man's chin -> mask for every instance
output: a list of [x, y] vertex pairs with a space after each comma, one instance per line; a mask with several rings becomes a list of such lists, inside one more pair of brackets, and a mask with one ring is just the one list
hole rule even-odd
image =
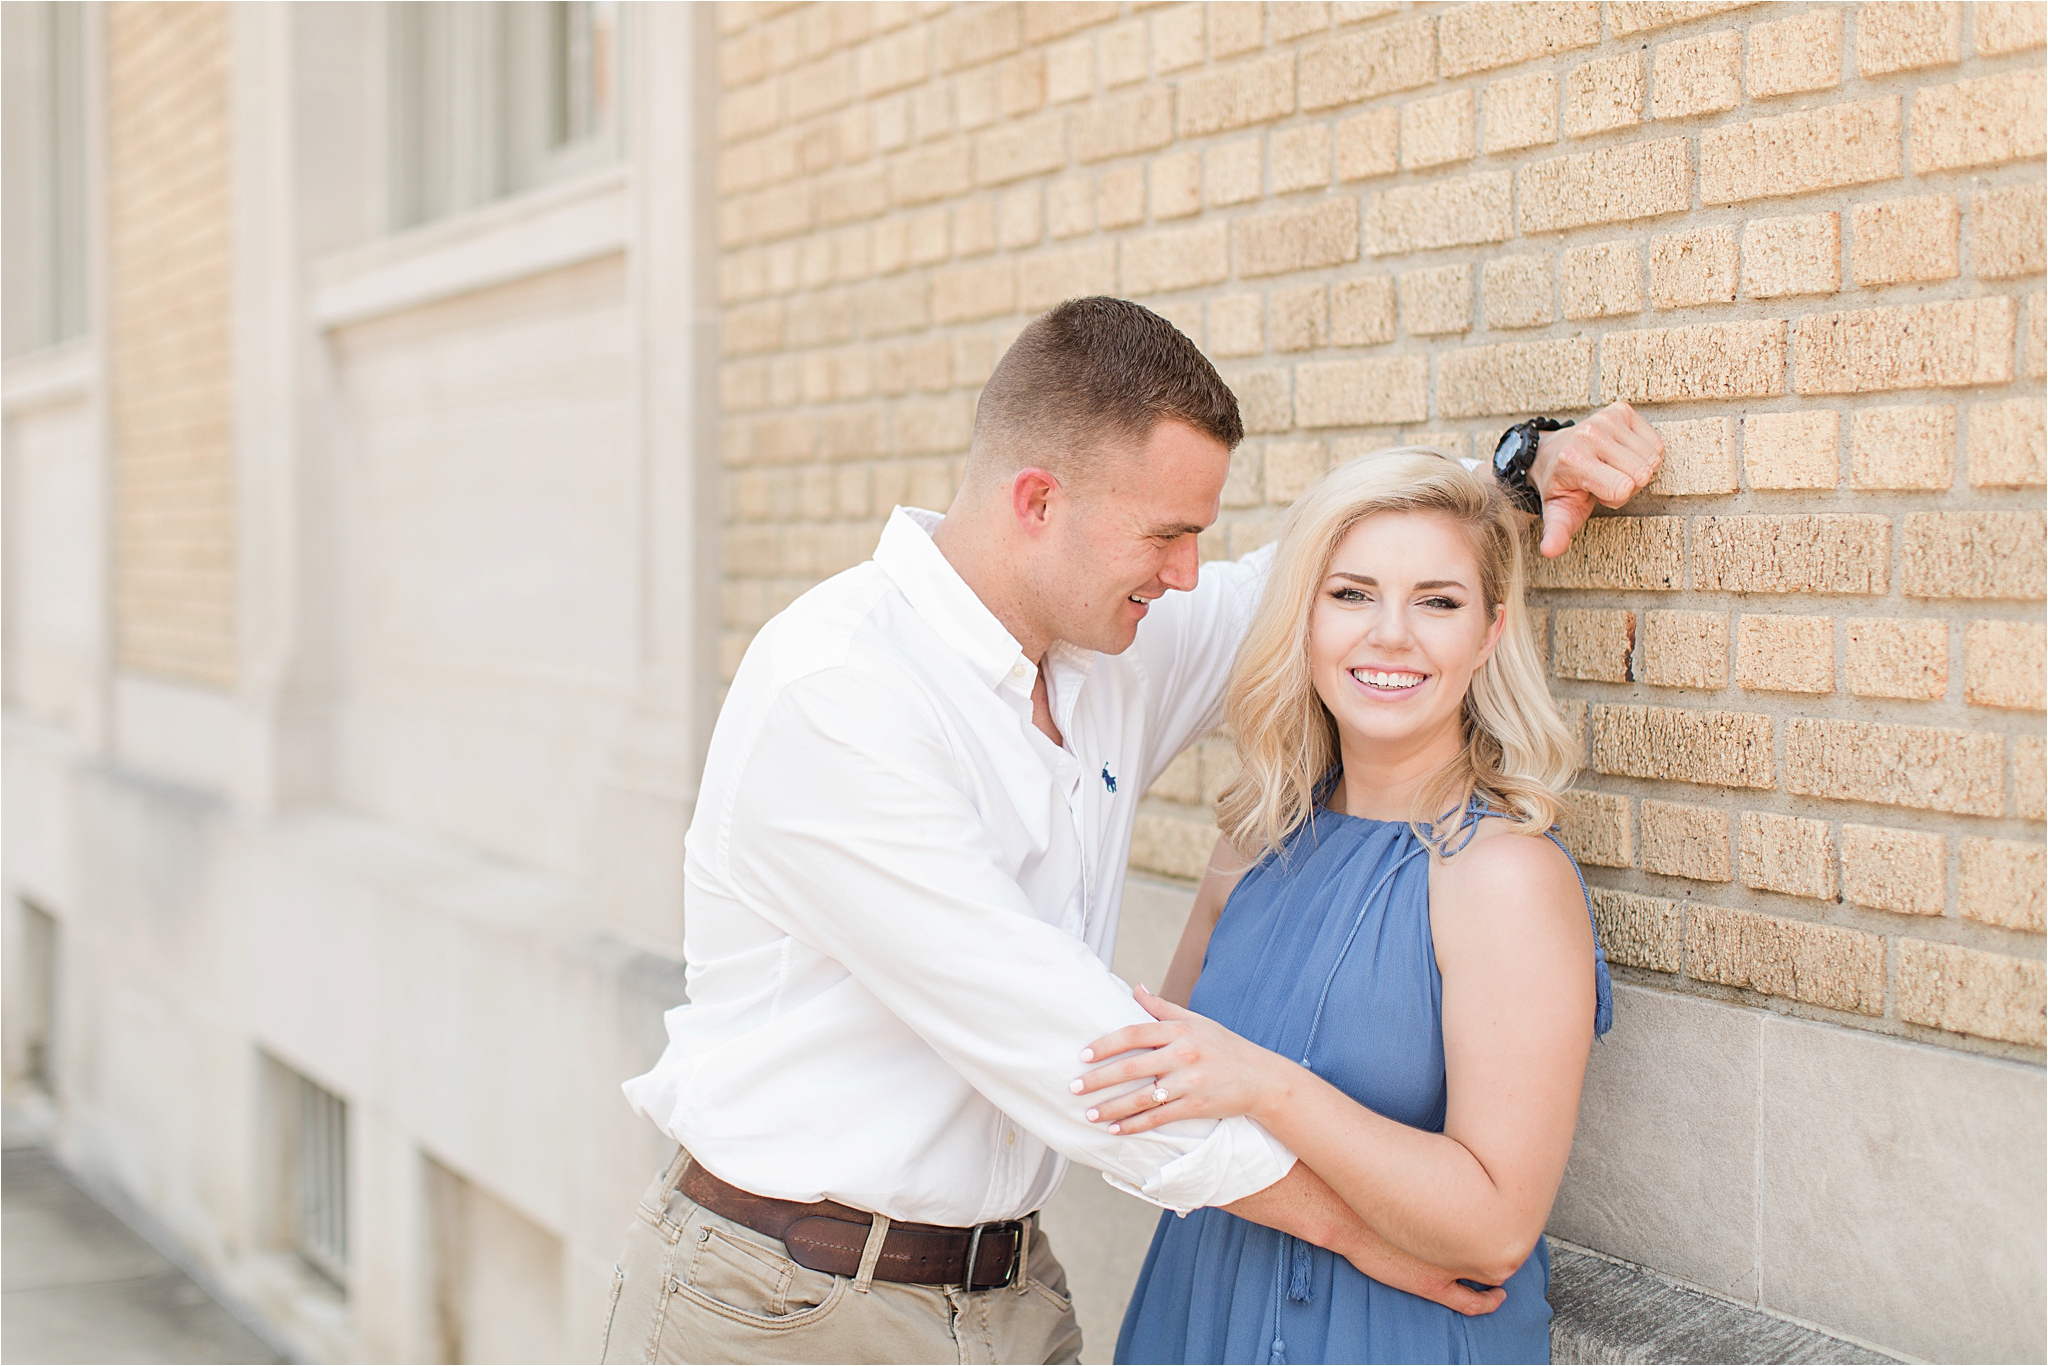
[[1092, 638], [1084, 639], [1069, 638], [1068, 643], [1105, 655], [1117, 655], [1122, 653], [1134, 643], [1138, 622], [1122, 622], [1100, 628], [1090, 634]]

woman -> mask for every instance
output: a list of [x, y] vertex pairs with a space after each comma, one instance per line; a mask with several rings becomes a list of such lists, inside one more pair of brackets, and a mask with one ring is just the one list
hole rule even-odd
[[1384, 451], [1334, 471], [1292, 507], [1259, 616], [1236, 664], [1226, 706], [1244, 769], [1218, 803], [1223, 836], [1161, 996], [1137, 992], [1157, 1020], [1093, 1042], [1083, 1061], [1129, 1054], [1085, 1074], [1076, 1089], [1103, 1094], [1090, 1118], [1128, 1134], [1183, 1118], [1252, 1115], [1289, 1146], [1383, 1237], [1414, 1256], [1505, 1292], [1492, 1312], [1471, 1318], [1374, 1281], [1331, 1253], [1212, 1208], [1161, 1220], [1119, 1337], [1118, 1361], [1548, 1361], [1547, 1257], [1540, 1237], [1569, 1152], [1588, 1046], [1607, 1026], [1611, 1000], [1581, 878], [1551, 829], [1576, 762], [1527, 625], [1519, 519], [1491, 485], [1433, 451]]

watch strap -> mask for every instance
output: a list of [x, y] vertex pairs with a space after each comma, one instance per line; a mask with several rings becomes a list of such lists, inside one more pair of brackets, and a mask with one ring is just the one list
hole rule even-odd
[[[1529, 481], [1529, 472], [1536, 458], [1539, 434], [1560, 430], [1574, 425], [1573, 421], [1539, 416], [1511, 426], [1497, 443], [1493, 465], [1496, 481], [1512, 503], [1533, 515], [1541, 513], [1541, 495]], [[1499, 452], [1517, 432], [1524, 438], [1518, 451], [1503, 464]]]

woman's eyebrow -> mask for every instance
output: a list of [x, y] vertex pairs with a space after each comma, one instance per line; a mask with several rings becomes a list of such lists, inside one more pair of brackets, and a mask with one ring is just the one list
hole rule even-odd
[[[1462, 582], [1454, 580], [1426, 580], [1413, 585], [1416, 591], [1452, 588], [1469, 591]], [[1334, 571], [1331, 577], [1348, 580], [1366, 586], [1378, 587], [1380, 583], [1374, 578], [1342, 571]]]

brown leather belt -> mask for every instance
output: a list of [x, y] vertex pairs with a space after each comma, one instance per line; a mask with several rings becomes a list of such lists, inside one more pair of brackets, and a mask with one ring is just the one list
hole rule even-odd
[[[857, 1274], [873, 1220], [872, 1214], [830, 1201], [800, 1203], [760, 1196], [731, 1185], [692, 1160], [676, 1188], [700, 1206], [784, 1244], [792, 1260], [809, 1269], [848, 1278]], [[1007, 1287], [1015, 1282], [1027, 1233], [1025, 1220], [1007, 1220], [963, 1228], [891, 1222], [873, 1275], [876, 1280], [925, 1285], [962, 1285], [972, 1292]]]

